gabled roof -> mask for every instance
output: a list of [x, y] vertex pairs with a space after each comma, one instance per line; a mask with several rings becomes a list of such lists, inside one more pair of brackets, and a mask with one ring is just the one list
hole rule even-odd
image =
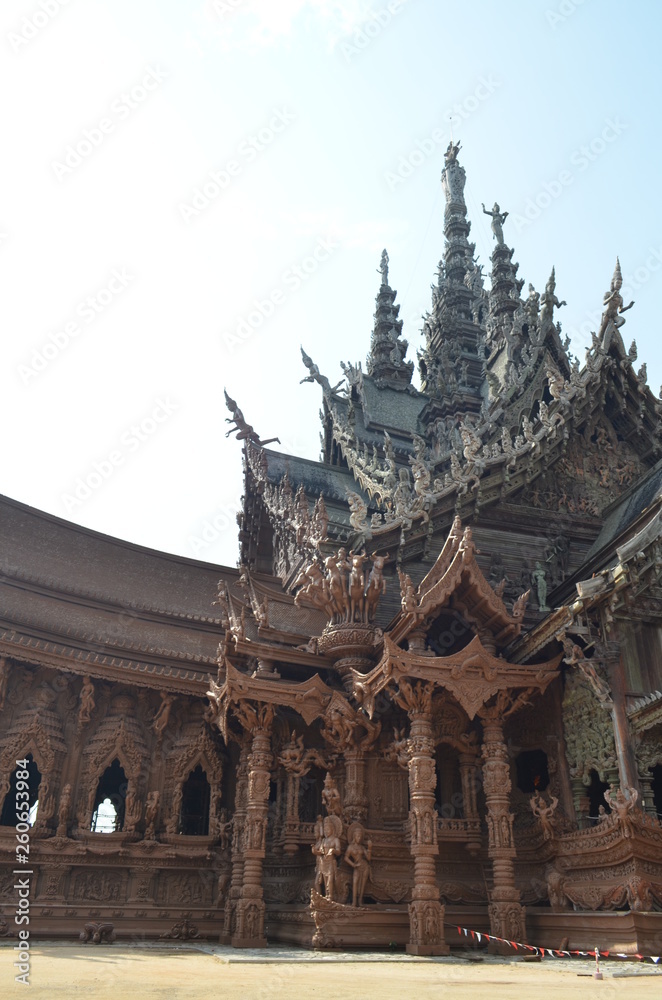
[[447, 539], [434, 565], [413, 594], [409, 579], [403, 574], [403, 611], [389, 633], [394, 642], [402, 642], [410, 632], [423, 622], [430, 624], [445, 607], [459, 611], [464, 619], [478, 628], [485, 642], [489, 642], [487, 635], [491, 636], [495, 644], [502, 647], [513, 641], [519, 634], [529, 592], [517, 599], [512, 613], [508, 612], [501, 598], [486, 580], [475, 557], [477, 551], [472, 539], [471, 528], [462, 529], [461, 521], [457, 516]]

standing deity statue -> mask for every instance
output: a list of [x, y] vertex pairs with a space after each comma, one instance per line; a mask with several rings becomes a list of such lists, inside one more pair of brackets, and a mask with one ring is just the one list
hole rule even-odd
[[541, 328], [553, 323], [553, 313], [554, 307], [559, 308], [567, 304], [565, 300], [559, 301], [555, 293], [556, 282], [555, 281], [555, 267], [552, 271], [540, 300], [542, 308], [540, 316], [541, 324]]
[[146, 841], [154, 838], [155, 825], [159, 807], [160, 795], [160, 791], [150, 791], [147, 796], [145, 816], [146, 825], [145, 836]]
[[531, 579], [536, 588], [538, 599], [539, 611], [550, 611], [546, 603], [547, 597], [547, 583], [545, 571], [541, 563], [537, 560], [534, 571], [531, 574]]
[[78, 716], [78, 724], [82, 725], [90, 722], [95, 707], [94, 690], [94, 686], [89, 676], [83, 677], [83, 683], [80, 694], [80, 706]]
[[161, 703], [152, 721], [152, 728], [161, 738], [168, 723], [172, 706], [175, 696], [165, 691], [160, 691]]
[[380, 268], [378, 269], [382, 276], [382, 285], [388, 285], [389, 276], [388, 274], [389, 256], [385, 248], [382, 253], [380, 264]]
[[362, 906], [365, 889], [371, 873], [370, 864], [372, 853], [372, 841], [368, 839], [365, 846], [363, 842], [365, 834], [363, 826], [359, 823], [353, 823], [350, 827], [348, 833], [349, 842], [343, 859], [353, 870], [352, 895], [352, 903], [353, 907]]
[[483, 212], [491, 217], [491, 228], [498, 245], [504, 245], [504, 239], [502, 227], [509, 213], [507, 212], [501, 212], [499, 204], [495, 202], [492, 210], [487, 210], [483, 202], [482, 206]]
[[628, 306], [624, 306], [624, 301], [620, 293], [623, 281], [621, 271], [619, 258], [617, 258], [616, 266], [611, 281], [610, 291], [605, 294], [603, 304], [606, 307], [601, 319], [600, 332], [599, 336], [602, 337], [611, 322], [617, 330], [626, 322], [621, 314], [630, 309], [634, 305], [634, 301], [631, 301]]
[[317, 859], [317, 867], [315, 887], [319, 893], [323, 885], [326, 898], [333, 901], [335, 897], [337, 870], [337, 858], [341, 852], [340, 838], [342, 831], [342, 821], [339, 815], [329, 815], [323, 819], [323, 836], [313, 845], [312, 850]]
[[334, 780], [327, 771], [322, 792], [322, 803], [325, 807], [329, 815], [335, 815], [340, 816], [342, 807], [341, 806], [340, 796]]

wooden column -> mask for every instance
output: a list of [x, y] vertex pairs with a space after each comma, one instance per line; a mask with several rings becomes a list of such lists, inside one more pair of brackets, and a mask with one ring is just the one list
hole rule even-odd
[[242, 705], [241, 720], [252, 736], [251, 749], [248, 759], [248, 788], [245, 825], [243, 878], [240, 897], [237, 902], [235, 931], [231, 942], [234, 947], [266, 947], [266, 938], [264, 933], [265, 915], [262, 880], [264, 858], [266, 853], [266, 833], [270, 784], [270, 775], [273, 759], [271, 748], [271, 730], [274, 714], [273, 705], [260, 705], [255, 708]]
[[437, 779], [435, 763], [435, 751], [431, 709], [434, 685], [420, 682], [413, 685], [401, 678], [395, 701], [408, 712], [410, 723], [410, 735], [402, 747], [399, 759], [406, 764], [408, 771], [410, 802], [410, 849], [414, 862], [414, 885], [409, 909], [410, 925], [410, 940], [406, 949], [408, 953], [418, 955], [447, 955], [450, 950], [444, 939], [444, 923], [445, 907], [441, 904], [436, 872], [436, 858], [439, 852], [437, 838], [437, 815], [434, 807]]
[[250, 738], [245, 735], [241, 745], [236, 777], [235, 805], [233, 817], [232, 836], [232, 866], [230, 886], [225, 904], [223, 933], [219, 936], [222, 944], [230, 944], [235, 931], [236, 919], [236, 907], [241, 894], [244, 864], [243, 841], [248, 783], [248, 758], [250, 750]]
[[613, 699], [611, 709], [615, 745], [618, 767], [618, 778], [621, 789], [630, 788], [639, 790], [638, 773], [633, 748], [633, 743], [626, 712], [626, 687], [625, 670], [621, 655], [617, 632], [614, 626], [611, 632], [611, 641], [605, 644], [609, 682]]
[[525, 911], [520, 902], [520, 894], [515, 885], [514, 862], [516, 854], [513, 833], [513, 815], [510, 810], [510, 793], [511, 789], [510, 766], [503, 731], [503, 702], [500, 698], [495, 707], [480, 712], [483, 722], [483, 784], [487, 808], [488, 840], [488, 851], [493, 870], [493, 884], [489, 902], [491, 933], [497, 936], [526, 944]]

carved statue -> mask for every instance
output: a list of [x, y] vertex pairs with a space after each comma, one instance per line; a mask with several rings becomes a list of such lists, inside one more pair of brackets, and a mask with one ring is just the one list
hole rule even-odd
[[628, 787], [626, 793], [619, 787], [614, 795], [613, 790], [605, 790], [604, 795], [605, 800], [608, 804], [625, 838], [633, 837], [637, 823], [637, 814], [635, 810], [638, 797], [638, 790]]
[[226, 438], [236, 431], [238, 440], [246, 440], [260, 447], [275, 442], [280, 443], [280, 439], [276, 437], [262, 441], [257, 433], [252, 426], [247, 423], [242, 412], [235, 401], [229, 396], [226, 390], [224, 390], [226, 404], [232, 415], [230, 418], [226, 418], [226, 423], [235, 424], [226, 433]]
[[80, 706], [78, 716], [78, 722], [80, 726], [90, 722], [95, 707], [94, 690], [94, 686], [89, 676], [83, 677], [83, 683], [80, 694]]
[[175, 787], [172, 800], [170, 814], [166, 824], [166, 830], [168, 834], [176, 834], [178, 831], [180, 820], [181, 807], [183, 795], [183, 791], [181, 783]]
[[175, 696], [165, 691], [160, 691], [161, 703], [152, 721], [152, 728], [157, 735], [161, 738], [168, 723], [172, 706]]
[[160, 795], [160, 791], [150, 791], [147, 796], [145, 815], [146, 828], [145, 833], [145, 839], [150, 840], [154, 838], [155, 825], [159, 807]]
[[385, 556], [372, 555], [371, 559], [373, 563], [373, 567], [369, 575], [365, 598], [365, 618], [366, 622], [372, 619], [374, 616], [380, 596], [386, 593], [387, 586], [383, 574], [383, 569], [388, 557], [388, 552]]
[[301, 354], [304, 365], [309, 369], [309, 375], [301, 380], [299, 384], [317, 382], [322, 387], [325, 392], [330, 393], [334, 392], [344, 383], [344, 378], [334, 386], [332, 388], [327, 377], [322, 375], [318, 367], [305, 352], [301, 345]]
[[540, 293], [537, 292], [531, 283], [528, 287], [529, 293], [525, 305], [525, 311], [529, 328], [529, 335], [537, 327], [539, 316]]
[[[603, 303], [605, 307], [601, 320], [599, 336], [601, 340], [611, 322], [617, 330], [624, 325], [625, 320], [621, 314], [632, 308], [635, 303], [631, 301], [626, 307], [620, 292], [623, 281], [618, 257], [611, 282], [610, 291], [605, 294]], [[636, 344], [634, 356], [636, 358]]]
[[530, 806], [534, 816], [538, 819], [545, 840], [549, 840], [554, 837], [555, 829], [555, 812], [558, 805], [558, 798], [551, 795], [549, 806], [541, 794], [537, 793], [532, 796], [530, 800]]
[[567, 304], [565, 301], [559, 301], [555, 293], [556, 282], [555, 281], [555, 269], [553, 268], [540, 301], [542, 306], [540, 318], [542, 329], [553, 323], [553, 313], [554, 307], [559, 308]]
[[323, 821], [323, 837], [313, 845], [312, 850], [317, 858], [317, 869], [315, 883], [315, 887], [318, 892], [324, 887], [324, 894], [328, 900], [335, 900], [337, 871], [337, 858], [341, 852], [340, 838], [342, 831], [342, 821], [339, 815], [327, 815]]
[[400, 582], [401, 600], [401, 606], [403, 611], [407, 613], [415, 611], [418, 605], [416, 597], [416, 592], [410, 576], [398, 568], [398, 574]]
[[539, 610], [544, 612], [550, 610], [546, 604], [547, 596], [547, 584], [545, 571], [540, 561], [536, 561], [534, 570], [531, 574], [531, 579], [536, 587]]
[[354, 823], [349, 827], [348, 836], [349, 843], [344, 856], [344, 861], [353, 869], [352, 892], [352, 905], [355, 907], [363, 905], [363, 897], [370, 874], [370, 862], [372, 854], [372, 842], [369, 838], [365, 846], [363, 842], [365, 834], [363, 826], [359, 823]]
[[491, 216], [491, 226], [494, 237], [499, 245], [504, 245], [504, 239], [502, 226], [508, 216], [508, 212], [501, 212], [498, 203], [495, 202], [492, 210], [486, 210], [484, 203], [482, 205], [483, 213]]
[[389, 276], [388, 274], [389, 256], [386, 249], [384, 249], [381, 256], [380, 266], [379, 271], [382, 277], [382, 285], [388, 285]]
[[232, 840], [233, 824], [233, 818], [228, 819], [228, 814], [227, 809], [222, 808], [220, 813], [219, 832], [220, 848], [224, 851], [228, 850]]
[[577, 644], [573, 644], [567, 637], [563, 642], [565, 654], [564, 661], [570, 666], [576, 666], [588, 681], [601, 704], [609, 707], [612, 703], [611, 692], [607, 683], [598, 673], [593, 663], [585, 657], [583, 650]]
[[369, 534], [369, 527], [367, 521], [367, 506], [360, 496], [355, 491], [346, 490], [350, 511], [350, 525], [358, 532], [364, 534]]
[[453, 143], [452, 138], [444, 154], [446, 164], [455, 163], [461, 146], [460, 141], [456, 144]]
[[66, 783], [62, 790], [58, 811], [58, 818], [57, 837], [66, 837], [68, 825], [72, 793], [72, 784]]
[[349, 580], [350, 613], [349, 620], [353, 622], [357, 620], [362, 621], [364, 614], [364, 599], [365, 578], [363, 570], [363, 565], [365, 558], [365, 554], [355, 554], [351, 556], [351, 568]]
[[342, 809], [341, 805], [340, 796], [334, 780], [331, 776], [329, 772], [327, 772], [324, 783], [324, 787], [322, 793], [322, 802], [330, 816], [334, 815], [339, 817]]

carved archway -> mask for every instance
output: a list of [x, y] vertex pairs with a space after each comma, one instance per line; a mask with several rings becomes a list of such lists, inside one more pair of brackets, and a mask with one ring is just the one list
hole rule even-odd
[[169, 808], [165, 811], [169, 818], [165, 829], [170, 835], [179, 833], [179, 823], [184, 784], [190, 774], [199, 766], [206, 775], [210, 786], [209, 819], [209, 837], [217, 838], [220, 832], [220, 806], [222, 793], [223, 761], [218, 748], [210, 736], [206, 726], [201, 731], [198, 729], [188, 734], [177, 743], [167, 762], [165, 790], [169, 798]]
[[[76, 819], [79, 829], [89, 832], [91, 823], [95, 797], [99, 781], [104, 772], [117, 759], [127, 778], [124, 826], [124, 833], [133, 833], [141, 818], [145, 768], [147, 758], [145, 745], [137, 721], [132, 718], [121, 718], [118, 725], [117, 716], [111, 715], [104, 720], [84, 751], [79, 787]], [[126, 709], [123, 698], [115, 699], [118, 709]]]

